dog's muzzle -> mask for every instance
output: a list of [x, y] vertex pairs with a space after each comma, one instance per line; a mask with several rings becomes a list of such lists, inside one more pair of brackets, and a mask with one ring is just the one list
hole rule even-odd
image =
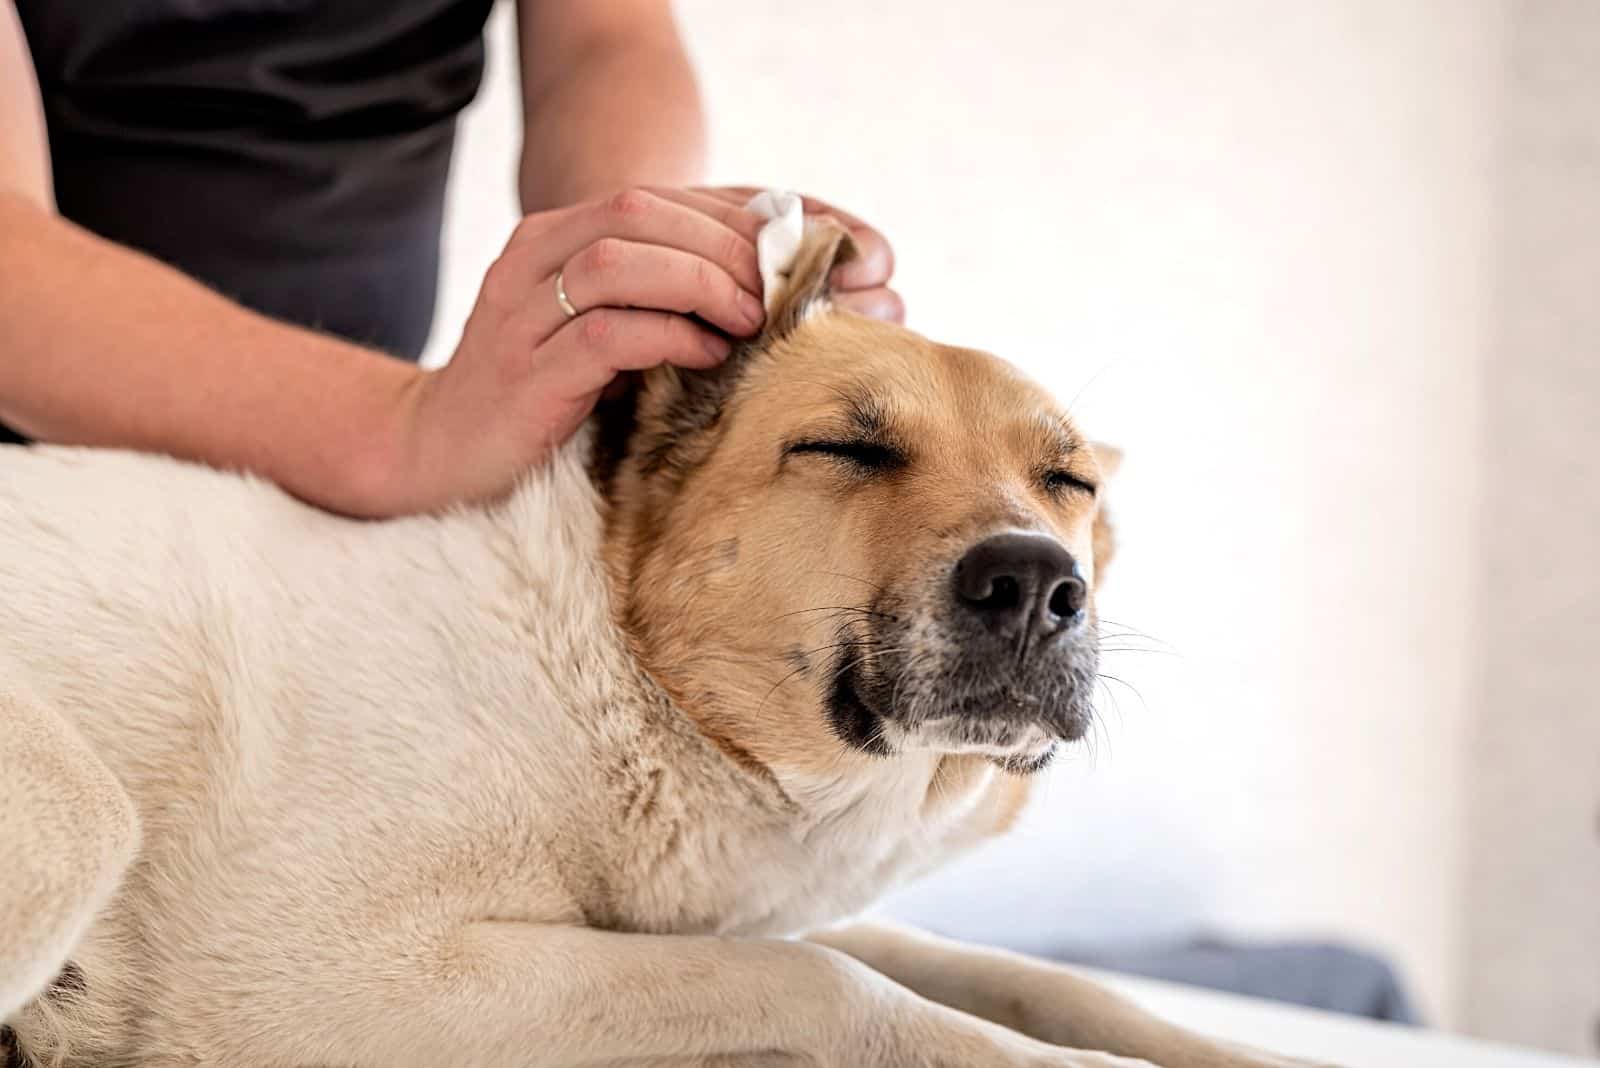
[[841, 636], [829, 701], [836, 732], [848, 743], [879, 754], [914, 749], [981, 753], [1014, 770], [1035, 770], [1047, 763], [1058, 742], [1082, 738], [1092, 721], [1092, 692], [1097, 678], [1098, 650], [1089, 610], [1090, 591], [1079, 564], [1061, 543], [1044, 533], [1010, 532], [987, 537], [969, 547], [938, 582], [901, 602], [875, 604], [869, 622], [857, 619]]

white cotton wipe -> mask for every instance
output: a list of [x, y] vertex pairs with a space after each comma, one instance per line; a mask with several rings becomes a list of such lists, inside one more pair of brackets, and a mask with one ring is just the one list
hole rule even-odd
[[792, 192], [769, 189], [755, 195], [746, 205], [747, 209], [770, 220], [759, 232], [757, 240], [758, 264], [762, 279], [765, 310], [770, 313], [781, 296], [787, 283], [787, 278], [801, 247], [804, 231], [803, 198]]

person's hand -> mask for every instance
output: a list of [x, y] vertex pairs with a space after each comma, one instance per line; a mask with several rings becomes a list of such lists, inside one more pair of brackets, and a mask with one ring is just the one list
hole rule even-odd
[[[683, 190], [629, 190], [601, 200], [526, 216], [486, 275], [458, 345], [446, 367], [419, 376], [404, 405], [405, 416], [387, 494], [395, 511], [420, 511], [499, 495], [576, 431], [606, 388], [620, 373], [669, 364], [694, 369], [712, 368], [730, 352], [729, 338], [756, 334], [764, 320], [754, 240], [764, 220], [714, 197]], [[575, 316], [563, 308], [557, 290], [558, 276]]]
[[[393, 512], [433, 510], [456, 502], [496, 497], [574, 433], [618, 376], [666, 364], [703, 370], [717, 365], [731, 351], [730, 339], [755, 335], [764, 321], [755, 239], [766, 219], [744, 209], [745, 197], [737, 189], [633, 189], [598, 201], [526, 216], [488, 273], [451, 361], [440, 370], [420, 375], [403, 402], [403, 426], [385, 495]], [[850, 228], [862, 254], [836, 278], [840, 303], [863, 313], [898, 319], [900, 299], [885, 287], [893, 261], [883, 237], [855, 219], [811, 200], [806, 209], [832, 213]], [[561, 304], [557, 280], [571, 309]]]
[[[904, 320], [904, 304], [899, 294], [889, 287], [894, 265], [893, 251], [882, 234], [855, 216], [814, 198], [802, 197], [806, 214], [830, 215], [849, 230], [857, 251], [856, 258], [838, 268], [831, 279], [836, 303], [870, 317], [900, 322]], [[741, 207], [760, 190], [755, 187], [707, 187], [701, 191], [727, 204]]]

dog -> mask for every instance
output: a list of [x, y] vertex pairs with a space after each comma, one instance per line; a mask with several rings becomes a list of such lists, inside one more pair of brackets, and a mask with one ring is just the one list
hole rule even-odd
[[841, 229], [814, 221], [764, 333], [712, 373], [653, 370], [499, 504], [421, 517], [362, 523], [317, 512], [263, 482], [155, 456], [66, 448], [6, 449], [0, 469], [0, 1018], [18, 1063], [73, 1066], [732, 1065], [1282, 1068], [1298, 1062], [1216, 1041], [1162, 1022], [1065, 968], [890, 927], [849, 923], [887, 889], [1008, 828], [1024, 805], [1032, 776], [1090, 727], [1097, 658], [1095, 594], [1111, 545], [1102, 500], [1115, 455], [1091, 444], [1048, 395], [1002, 361], [834, 309], [825, 279], [850, 248]]

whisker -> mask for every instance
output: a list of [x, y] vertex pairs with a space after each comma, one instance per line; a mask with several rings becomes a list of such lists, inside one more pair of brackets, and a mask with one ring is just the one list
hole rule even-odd
[[1117, 356], [1110, 359], [1097, 370], [1076, 392], [1064, 409], [1069, 415], [1073, 414], [1076, 404], [1091, 387], [1112, 368], [1125, 359], [1125, 357]]
[[[833, 649], [869, 647], [865, 654], [834, 669], [836, 675], [882, 656], [906, 653], [912, 651], [896, 645], [876, 647], [870, 639], [849, 639], [805, 651], [803, 655], [809, 656], [825, 650]], [[778, 680], [763, 698], [757, 707], [757, 715], [764, 709], [765, 705], [781, 686], [808, 669], [808, 664], [797, 667]]]
[[[1143, 713], [1149, 716], [1150, 710], [1148, 704], [1137, 687], [1123, 679], [1101, 671], [1099, 675], [1099, 679], [1118, 684], [1132, 693], [1139, 700]], [[1108, 687], [1106, 691], [1109, 695], [1111, 692]], [[1120, 720], [1121, 714], [1119, 707], [1118, 714]]]
[[878, 584], [851, 574], [824, 570], [818, 570], [811, 573], [828, 575], [860, 583], [869, 587], [880, 593], [886, 593], [886, 588]]
[[803, 664], [784, 675], [776, 682], [758, 704], [756, 712], [757, 717], [763, 711], [768, 700], [785, 684], [791, 679], [807, 670], [809, 665]]
[[1097, 627], [1102, 635], [1106, 634], [1105, 625], [1109, 624], [1112, 628], [1117, 628], [1118, 636], [1136, 636], [1170, 648], [1174, 648], [1171, 644], [1129, 624], [1107, 617], [1101, 616], [1097, 621]]
[[783, 613], [771, 619], [778, 620], [794, 616], [818, 612], [852, 613], [898, 621], [899, 616], [862, 606], [822, 606]]

